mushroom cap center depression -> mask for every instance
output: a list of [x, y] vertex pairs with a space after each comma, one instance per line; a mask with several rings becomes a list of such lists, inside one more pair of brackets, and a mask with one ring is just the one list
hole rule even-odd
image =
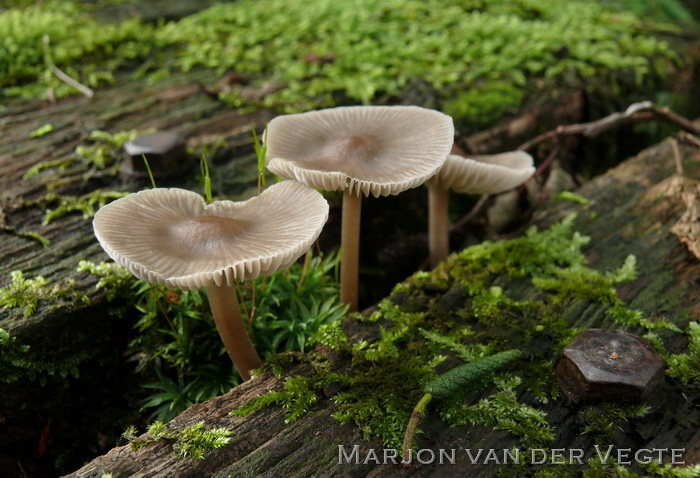
[[354, 177], [363, 178], [378, 167], [381, 167], [378, 160], [382, 153], [379, 141], [370, 135], [354, 135], [323, 141], [316, 144], [310, 144], [304, 159], [297, 159], [296, 161], [302, 163], [305, 168], [326, 171], [341, 171]]
[[180, 220], [171, 225], [165, 227], [161, 235], [163, 242], [163, 248], [170, 254], [185, 260], [199, 260], [214, 261], [232, 253], [240, 243], [241, 236], [245, 234], [250, 225], [247, 221], [221, 216], [200, 216]]

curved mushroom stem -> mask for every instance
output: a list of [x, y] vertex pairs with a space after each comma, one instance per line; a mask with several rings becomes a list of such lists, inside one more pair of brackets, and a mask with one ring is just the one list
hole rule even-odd
[[262, 362], [251, 341], [242, 318], [238, 301], [234, 290], [230, 287], [213, 285], [206, 288], [209, 302], [218, 331], [235, 366], [244, 381], [250, 380], [250, 371], [260, 367]]
[[433, 268], [440, 262], [446, 259], [449, 253], [449, 229], [448, 218], [449, 190], [438, 186], [428, 186], [429, 206], [429, 235], [430, 263]]
[[340, 284], [340, 299], [342, 303], [349, 304], [349, 312], [358, 310], [358, 281], [359, 259], [359, 245], [360, 229], [361, 207], [362, 195], [357, 195], [349, 194], [345, 192], [343, 198], [341, 236], [341, 261]]

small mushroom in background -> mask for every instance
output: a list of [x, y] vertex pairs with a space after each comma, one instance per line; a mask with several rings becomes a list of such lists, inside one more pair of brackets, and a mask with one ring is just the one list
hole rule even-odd
[[320, 193], [296, 181], [284, 181], [268, 188], [258, 196], [243, 202], [215, 201], [208, 204], [198, 193], [176, 188], [156, 188], [135, 193], [104, 206], [96, 213], [93, 224], [95, 234], [102, 247], [113, 260], [130, 270], [136, 277], [161, 286], [195, 290], [205, 287], [218, 331], [236, 368], [244, 380], [250, 379], [250, 371], [261, 366], [261, 361], [247, 333], [235, 292], [235, 281], [271, 274], [290, 265], [306, 252], [319, 235], [328, 217], [329, 205]]
[[437, 111], [414, 106], [348, 106], [281, 116], [272, 120], [267, 127], [267, 166], [270, 171], [283, 177], [295, 179], [313, 187], [328, 191], [343, 190], [340, 294], [342, 302], [350, 305], [350, 312], [358, 309], [358, 274], [361, 198], [371, 194], [376, 197], [394, 195], [422, 184], [441, 167], [451, 148], [454, 138], [453, 118]]
[[[187, 166], [183, 161], [186, 157], [186, 146], [180, 135], [173, 131], [161, 131], [139, 136], [128, 142], [124, 145], [124, 149], [128, 156], [120, 168], [120, 173], [126, 177], [134, 177], [147, 178], [149, 174], [142, 157], [145, 156], [155, 177], [171, 177], [182, 172]], [[197, 164], [193, 160], [192, 165]]]
[[492, 155], [477, 155], [466, 157], [460, 154], [450, 154], [439, 172], [426, 182], [429, 192], [429, 243], [431, 268], [446, 259], [449, 253], [449, 220], [448, 211], [450, 190], [466, 194], [497, 194], [511, 189], [527, 181], [535, 172], [532, 156], [523, 151], [515, 151]]

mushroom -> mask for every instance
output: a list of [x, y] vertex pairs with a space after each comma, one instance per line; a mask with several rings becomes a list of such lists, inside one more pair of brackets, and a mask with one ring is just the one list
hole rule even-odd
[[349, 310], [353, 311], [358, 309], [358, 271], [361, 198], [371, 194], [375, 197], [400, 194], [404, 190], [420, 185], [441, 167], [453, 144], [454, 129], [451, 117], [436, 111], [414, 106], [348, 106], [281, 116], [273, 119], [268, 125], [267, 166], [270, 171], [281, 176], [295, 179], [313, 187], [329, 191], [343, 190], [340, 294], [342, 302], [350, 305]]
[[430, 261], [432, 268], [446, 258], [449, 252], [449, 233], [448, 218], [449, 190], [469, 194], [495, 194], [509, 190], [527, 181], [534, 173], [533, 158], [525, 151], [514, 151], [500, 154], [471, 156], [468, 158], [458, 154], [450, 154], [439, 172], [426, 182], [429, 192], [429, 237]]
[[271, 274], [290, 265], [307, 250], [317, 238], [328, 217], [328, 204], [320, 193], [296, 181], [284, 181], [268, 188], [258, 196], [243, 202], [215, 201], [208, 204], [198, 193], [176, 188], [156, 188], [135, 193], [104, 206], [96, 213], [93, 224], [95, 234], [102, 247], [113, 260], [130, 270], [136, 277], [161, 286], [193, 290], [205, 287], [217, 329], [236, 368], [243, 379], [248, 381], [251, 370], [259, 367], [262, 363], [246, 331], [235, 292], [235, 281]]

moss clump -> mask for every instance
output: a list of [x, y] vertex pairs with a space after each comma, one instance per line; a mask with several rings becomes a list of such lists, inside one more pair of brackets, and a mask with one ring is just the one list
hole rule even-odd
[[204, 422], [199, 422], [176, 431], [169, 430], [163, 422], [157, 421], [148, 426], [146, 438], [142, 439], [137, 438], [138, 432], [135, 427], [129, 427], [122, 436], [128, 440], [131, 448], [137, 450], [149, 444], [162, 440], [173, 442], [173, 450], [179, 457], [194, 460], [204, 458], [207, 453], [224, 446], [230, 442], [232, 432], [223, 428], [205, 429]]
[[130, 193], [126, 192], [95, 190], [82, 196], [78, 196], [60, 195], [52, 193], [48, 193], [42, 198], [41, 202], [47, 205], [54, 203], [59, 203], [54, 209], [46, 209], [42, 223], [44, 225], [49, 225], [52, 221], [62, 217], [72, 212], [80, 212], [85, 220], [94, 217], [96, 210], [102, 207], [113, 200], [125, 197]]
[[67, 306], [72, 307], [78, 304], [89, 304], [90, 300], [85, 294], [77, 290], [75, 280], [67, 279], [49, 288], [44, 277], [38, 276], [33, 279], [26, 279], [21, 271], [12, 271], [11, 276], [11, 283], [5, 287], [0, 289], [0, 307], [9, 310], [23, 308], [24, 317], [28, 317], [33, 315], [42, 301], [50, 302], [50, 309]]
[[113, 262], [104, 262], [96, 263], [85, 260], [80, 260], [76, 272], [87, 272], [100, 278], [95, 287], [98, 290], [103, 290], [108, 300], [113, 300], [119, 297], [123, 297], [128, 296], [131, 289], [136, 280], [132, 273], [122, 266]]
[[[536, 407], [558, 397], [553, 362], [561, 350], [580, 330], [570, 326], [569, 315], [574, 311], [585, 310], [596, 317], [601, 316], [612, 326], [634, 330], [679, 329], [667, 323], [651, 321], [640, 312], [629, 308], [617, 295], [616, 288], [623, 283], [635, 279], [636, 262], [631, 256], [617, 269], [605, 273], [589, 267], [583, 248], [590, 240], [574, 230], [575, 215], [571, 215], [546, 230], [529, 229], [523, 236], [513, 239], [483, 243], [451, 256], [431, 273], [420, 272], [395, 288], [393, 298], [383, 300], [369, 317], [352, 313], [341, 326], [328, 326], [316, 340], [338, 354], [351, 356], [352, 370], [337, 371], [320, 350], [309, 357], [316, 374], [288, 378], [284, 390], [258, 398], [235, 413], [245, 414], [264, 406], [278, 404], [288, 409], [288, 420], [295, 420], [318, 403], [325, 388], [332, 384], [341, 391], [329, 398], [339, 406], [335, 418], [344, 423], [354, 423], [368, 438], [379, 437], [389, 446], [398, 448], [413, 408], [423, 395], [426, 386], [447, 369], [458, 367], [460, 361], [469, 363], [510, 350], [522, 351], [522, 360], [511, 363], [507, 371], [490, 370], [483, 378], [485, 384], [494, 383], [494, 388], [469, 389], [436, 403], [436, 411], [448, 424], [482, 424], [505, 430], [521, 445], [544, 447], [556, 439], [556, 431], [548, 421], [546, 413]], [[591, 415], [588, 421], [591, 435], [599, 433], [596, 417]], [[528, 397], [525, 403], [518, 397]]]
[[519, 442], [526, 446], [535, 448], [551, 444], [555, 437], [553, 428], [549, 425], [544, 412], [522, 403], [518, 399], [516, 389], [521, 385], [521, 379], [516, 376], [508, 378], [496, 378], [496, 392], [472, 405], [451, 406], [441, 411], [442, 418], [449, 423], [454, 425], [466, 423], [480, 424], [506, 431], [518, 438]]

